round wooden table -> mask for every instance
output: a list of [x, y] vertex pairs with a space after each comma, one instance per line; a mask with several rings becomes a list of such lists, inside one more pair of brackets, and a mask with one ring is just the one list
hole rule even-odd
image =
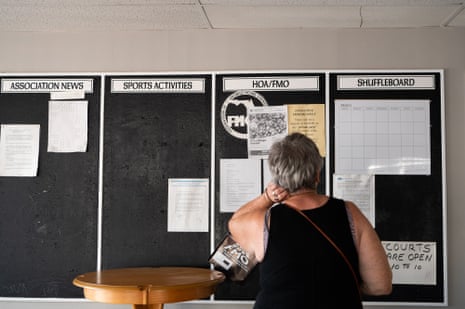
[[132, 304], [134, 309], [162, 309], [164, 304], [205, 298], [210, 296], [215, 290], [216, 286], [225, 279], [224, 275], [218, 271], [202, 268], [176, 267], [158, 267], [154, 268], [146, 267], [142, 268], [130, 268], [112, 269], [86, 273], [78, 276], [73, 280], [73, 284], [84, 289], [84, 296], [88, 299], [99, 302], [118, 304]]

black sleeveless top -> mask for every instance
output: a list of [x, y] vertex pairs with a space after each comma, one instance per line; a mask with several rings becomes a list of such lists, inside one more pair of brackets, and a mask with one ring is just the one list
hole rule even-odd
[[[348, 309], [363, 308], [356, 283], [351, 271], [342, 257], [330, 243], [304, 218], [296, 211], [280, 203], [272, 208], [269, 235], [265, 256], [260, 266], [260, 283], [261, 289], [256, 299], [254, 309], [271, 309], [338, 308], [341, 304]], [[338, 199], [330, 198], [326, 204], [318, 208], [302, 211], [309, 217], [337, 244], [347, 257], [356, 273], [360, 282], [358, 259], [346, 210], [344, 201]]]

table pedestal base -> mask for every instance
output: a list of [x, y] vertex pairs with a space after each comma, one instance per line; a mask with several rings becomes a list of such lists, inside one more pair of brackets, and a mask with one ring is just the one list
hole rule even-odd
[[163, 304], [133, 304], [133, 309], [163, 309]]

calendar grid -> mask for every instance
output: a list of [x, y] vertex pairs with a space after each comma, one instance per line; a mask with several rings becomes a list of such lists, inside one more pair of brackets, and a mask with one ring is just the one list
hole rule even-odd
[[335, 100], [335, 169], [337, 174], [430, 174], [430, 147], [429, 100]]

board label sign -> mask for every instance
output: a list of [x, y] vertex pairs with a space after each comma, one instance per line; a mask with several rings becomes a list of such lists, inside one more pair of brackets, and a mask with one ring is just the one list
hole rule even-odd
[[169, 79], [147, 78], [148, 79], [122, 79], [116, 78], [111, 80], [111, 92], [114, 93], [205, 93], [205, 80], [200, 78], [196, 79], [187, 79], [183, 78]]
[[1, 80], [1, 93], [48, 93], [55, 92], [78, 91], [88, 93], [93, 93], [93, 79], [33, 79], [29, 78], [25, 79], [21, 78], [15, 79], [6, 78]]
[[227, 92], [230, 91], [244, 90], [267, 91], [279, 91], [283, 90], [292, 91], [319, 91], [319, 78], [315, 76], [295, 77], [277, 76], [275, 77], [233, 77], [231, 78], [227, 77], [223, 78], [223, 91]]
[[435, 90], [434, 75], [362, 75], [358, 76], [354, 75], [338, 75], [337, 80], [337, 90], [396, 90], [400, 89], [404, 90], [408, 89], [417, 90]]

